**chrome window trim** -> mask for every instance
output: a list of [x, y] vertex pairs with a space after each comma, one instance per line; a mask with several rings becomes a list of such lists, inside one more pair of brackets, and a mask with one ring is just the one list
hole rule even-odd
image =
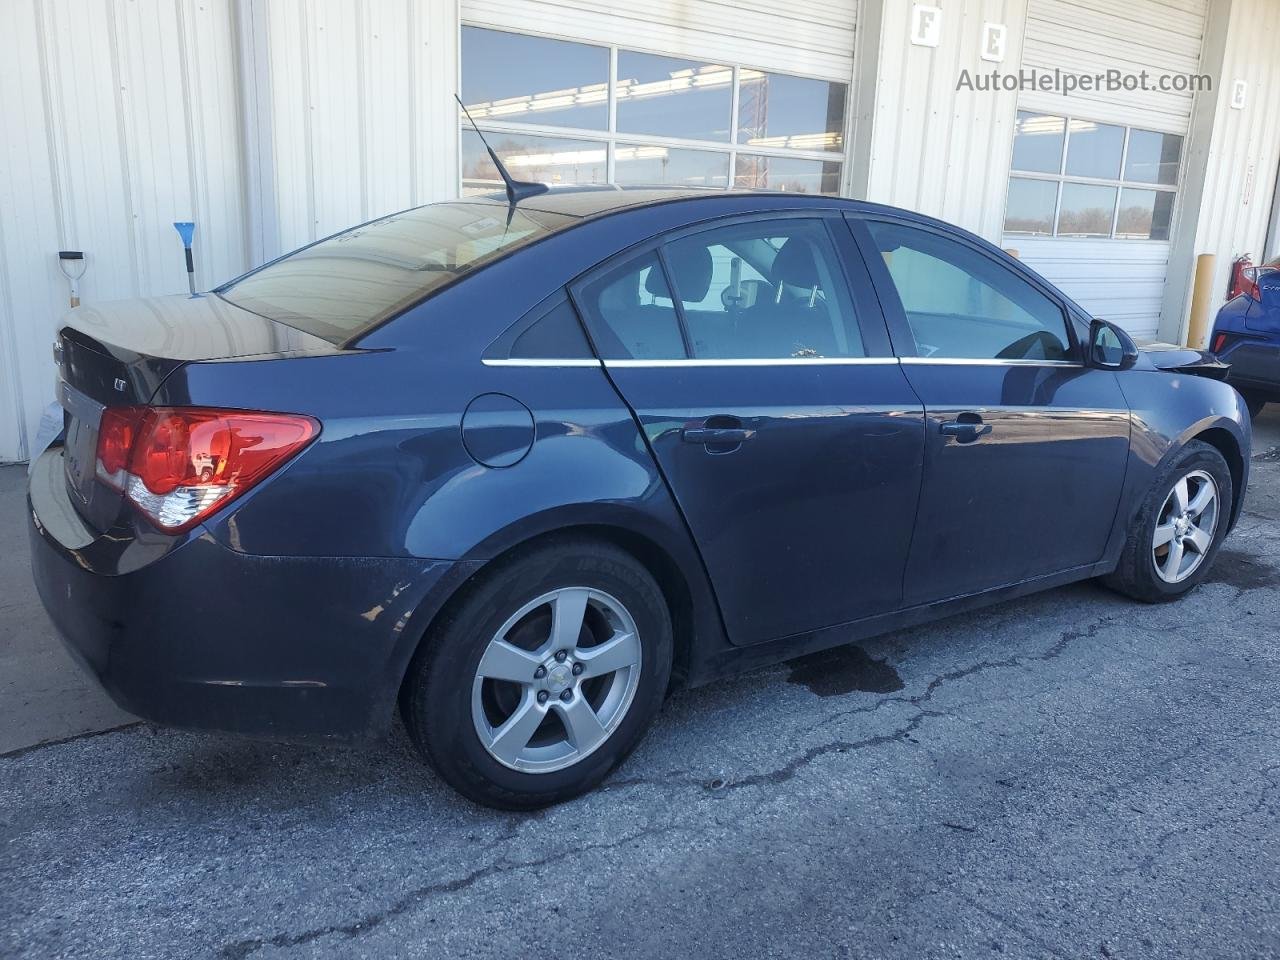
[[681, 358], [659, 359], [606, 359], [602, 362], [607, 367], [745, 367], [782, 366], [863, 365], [892, 365], [901, 362], [895, 357], [856, 357], [838, 358], [816, 357], [786, 358]]
[[1087, 365], [1074, 361], [1019, 359], [948, 358], [926, 357], [835, 357], [801, 357], [797, 358], [684, 358], [650, 359], [622, 358], [613, 359], [551, 358], [482, 358], [482, 365], [494, 367], [598, 367], [643, 368], [678, 367], [737, 367], [912, 364], [917, 365], [1023, 366], [1040, 367], [1066, 367], [1082, 369]]
[[486, 366], [501, 367], [597, 367], [601, 366], [601, 361], [594, 358], [482, 358], [482, 364]]
[[980, 358], [903, 357], [900, 361], [905, 364], [924, 365], [956, 365], [1062, 367], [1084, 368], [1084, 364], [1076, 361], [1056, 360]]

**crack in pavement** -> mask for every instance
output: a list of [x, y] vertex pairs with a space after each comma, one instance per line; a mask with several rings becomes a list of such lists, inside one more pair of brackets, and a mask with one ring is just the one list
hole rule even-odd
[[0, 753], [0, 760], [16, 759], [45, 749], [93, 738], [142, 726], [146, 721], [138, 720], [99, 730], [94, 730], [58, 739], [50, 740]]
[[[934, 677], [923, 693], [911, 698], [885, 697], [874, 709], [886, 702], [903, 702], [919, 708], [907, 723], [891, 731], [857, 740], [836, 740], [813, 746], [779, 767], [721, 783], [707, 783], [685, 771], [671, 771], [658, 777], [632, 777], [603, 784], [596, 792], [613, 791], [643, 785], [670, 787], [696, 786], [719, 797], [746, 788], [783, 783], [797, 776], [802, 770], [827, 755], [860, 751], [907, 740], [929, 719], [947, 714], [921, 708], [943, 684], [992, 669], [1057, 658], [1073, 641], [1094, 635], [1115, 618], [1105, 617], [1081, 631], [1065, 631], [1046, 653], [997, 661], [987, 661]], [[355, 938], [437, 896], [459, 892], [493, 876], [550, 865], [589, 851], [615, 848], [640, 839], [678, 831], [691, 832], [692, 827], [667, 825], [637, 832], [622, 840], [604, 844], [592, 844], [559, 852], [538, 860], [513, 863], [503, 859], [455, 879], [418, 888], [383, 910], [367, 914], [349, 923], [315, 928], [296, 934], [285, 934], [240, 940], [225, 944], [218, 953], [225, 960], [243, 960], [265, 946], [288, 948], [303, 945], [333, 934]], [[518, 825], [487, 845], [489, 849], [518, 833]]]
[[[1132, 873], [1144, 873], [1151, 870], [1162, 859], [1168, 854], [1171, 841], [1178, 837], [1202, 830], [1204, 825], [1193, 823], [1187, 823], [1164, 832], [1157, 836], [1152, 845], [1152, 849], [1137, 862], [1117, 868], [1114, 872], [1116, 876]], [[1258, 771], [1267, 782], [1261, 789], [1255, 804], [1227, 819], [1220, 816], [1216, 818], [1215, 827], [1233, 827], [1261, 813], [1268, 804], [1271, 792], [1280, 788], [1280, 782], [1273, 774], [1280, 769], [1280, 764], [1275, 764]]]
[[328, 936], [339, 935], [350, 939], [366, 934], [391, 919], [434, 897], [458, 892], [494, 876], [547, 866], [589, 852], [614, 849], [644, 838], [680, 832], [693, 832], [689, 826], [668, 824], [638, 831], [616, 841], [567, 849], [533, 861], [511, 861], [503, 859], [451, 880], [434, 883], [415, 889], [384, 909], [364, 915], [352, 922], [313, 928], [296, 934], [281, 934], [228, 942], [219, 949], [218, 955], [226, 960], [243, 960], [264, 947], [272, 946], [284, 949], [305, 945]]
[[[676, 788], [695, 786], [716, 797], [752, 787], [775, 785], [795, 778], [806, 768], [826, 756], [860, 751], [909, 740], [929, 719], [950, 715], [924, 707], [944, 685], [988, 671], [1048, 661], [1060, 656], [1074, 641], [1094, 636], [1119, 615], [1103, 617], [1081, 629], [1064, 631], [1044, 653], [984, 661], [935, 676], [920, 694], [910, 697], [884, 697], [871, 707], [861, 707], [823, 720], [825, 724], [841, 716], [875, 711], [887, 703], [903, 703], [916, 708], [915, 715], [891, 731], [854, 740], [837, 739], [813, 746], [776, 767], [736, 779], [704, 781], [687, 771], [669, 771], [656, 777], [632, 777], [603, 784], [597, 792], [621, 790], [643, 785]], [[282, 933], [226, 942], [217, 953], [224, 960], [243, 960], [265, 947], [294, 948], [334, 935], [352, 939], [367, 934], [389, 920], [412, 911], [435, 898], [457, 893], [495, 876], [547, 866], [593, 851], [612, 849], [652, 837], [679, 832], [696, 833], [715, 828], [715, 821], [700, 827], [671, 823], [640, 830], [620, 840], [569, 848], [533, 861], [502, 858], [454, 879], [427, 884], [408, 893], [382, 909], [364, 914], [349, 922], [316, 927], [297, 933]], [[516, 838], [525, 820], [507, 822], [506, 828], [483, 848], [490, 851]], [[72, 740], [128, 728], [133, 724], [76, 737]], [[56, 741], [26, 749], [20, 753], [55, 745]]]
[[918, 707], [922, 704], [930, 702], [936, 691], [946, 684], [995, 669], [1011, 668], [1034, 663], [1046, 662], [1056, 659], [1073, 643], [1079, 640], [1093, 638], [1105, 627], [1120, 619], [1120, 614], [1101, 617], [1082, 629], [1063, 631], [1055, 642], [1043, 653], [1014, 656], [998, 660], [984, 660], [966, 667], [940, 674], [929, 682], [922, 693], [908, 697], [900, 696], [884, 697], [871, 706], [863, 706], [830, 714], [804, 732], [807, 732], [853, 715], [875, 712], [888, 703], [899, 703]]
[[1072, 955], [1064, 952], [1023, 925], [1006, 917], [970, 896], [962, 895], [958, 898], [968, 904], [974, 909], [1006, 929], [1014, 932], [1050, 955], [1065, 960], [1071, 960]]

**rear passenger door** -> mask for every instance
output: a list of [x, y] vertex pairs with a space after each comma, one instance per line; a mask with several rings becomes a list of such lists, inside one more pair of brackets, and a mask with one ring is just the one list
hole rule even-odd
[[1061, 299], [992, 253], [955, 233], [915, 222], [869, 216], [850, 219], [877, 287], [906, 376], [927, 408], [924, 478], [916, 533], [908, 562], [904, 597], [909, 604], [941, 600], [1084, 567], [1102, 559], [1119, 502], [1129, 450], [1129, 410], [1114, 372], [1085, 365]]
[[609, 375], [633, 411], [702, 552], [733, 643], [749, 644], [796, 634], [895, 609], [901, 604], [901, 585], [917, 503], [923, 439], [923, 410], [892, 356], [884, 321], [848, 231], [838, 218], [812, 214], [718, 221], [633, 251], [574, 285], [571, 290]]

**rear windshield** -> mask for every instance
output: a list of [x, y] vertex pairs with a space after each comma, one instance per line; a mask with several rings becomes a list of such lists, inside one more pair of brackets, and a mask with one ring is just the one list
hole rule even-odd
[[471, 202], [445, 202], [420, 207], [377, 220], [303, 248], [232, 282], [217, 291], [224, 299], [253, 312], [341, 345], [451, 281], [512, 250], [552, 233], [573, 219], [550, 213], [515, 210], [508, 225], [506, 204]]

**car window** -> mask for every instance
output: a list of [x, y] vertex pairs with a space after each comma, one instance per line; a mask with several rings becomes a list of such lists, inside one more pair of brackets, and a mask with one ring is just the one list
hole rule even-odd
[[680, 302], [692, 352], [696, 358], [755, 359], [854, 357], [865, 356], [853, 309], [830, 237], [820, 220], [784, 218], [724, 226], [675, 240], [664, 247], [665, 259]]
[[650, 252], [612, 269], [588, 282], [579, 292], [579, 301], [601, 357], [608, 359], [687, 359], [687, 354], [676, 311], [665, 275], [655, 253]]
[[505, 206], [489, 202], [442, 202], [404, 211], [357, 227], [302, 248], [218, 288], [221, 297], [252, 312], [339, 344], [344, 344], [450, 283], [500, 256], [545, 237], [570, 222], [570, 218], [554, 214], [517, 210], [509, 216]]
[[927, 230], [877, 221], [866, 222], [888, 269], [915, 340], [918, 356], [967, 359], [1069, 360], [1070, 344], [1062, 307], [1010, 269], [968, 245]]
[[517, 323], [518, 332], [511, 340], [505, 355], [513, 360], [589, 360], [594, 357], [572, 304], [562, 298], [531, 323]]

